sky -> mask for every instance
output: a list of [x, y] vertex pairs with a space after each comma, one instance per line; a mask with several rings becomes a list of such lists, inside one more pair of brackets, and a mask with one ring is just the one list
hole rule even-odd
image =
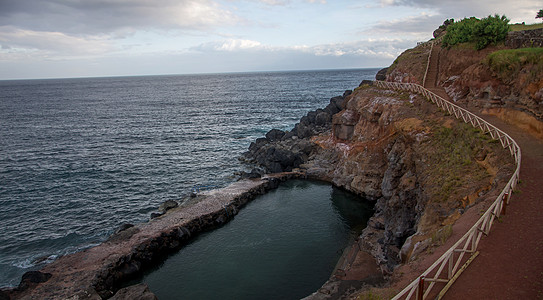
[[512, 23], [523, 22], [530, 24], [539, 22], [535, 18], [538, 11], [543, 8], [543, 0], [286, 0], [0, 0], [0, 79], [60, 78], [81, 77], [179, 74], [328, 69], [386, 67], [403, 51], [431, 38], [433, 30], [449, 18], [460, 19], [473, 16], [480, 18], [493, 14], [506, 15]]

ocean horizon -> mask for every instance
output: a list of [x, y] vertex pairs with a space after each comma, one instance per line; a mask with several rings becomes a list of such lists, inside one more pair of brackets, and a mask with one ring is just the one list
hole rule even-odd
[[120, 78], [143, 77], [159, 77], [182, 76], [196, 76], [219, 75], [253, 74], [264, 73], [278, 73], [319, 72], [338, 71], [361, 70], [375, 70], [377, 71], [386, 67], [378, 67], [374, 68], [334, 68], [312, 69], [273, 70], [267, 71], [236, 71], [214, 72], [177, 73], [165, 74], [144, 74], [122, 75], [109, 75], [87, 76], [59, 77], [16, 78], [0, 79], [0, 82], [5, 81], [14, 81], [37, 80], [59, 80], [82, 79], [95, 79]]

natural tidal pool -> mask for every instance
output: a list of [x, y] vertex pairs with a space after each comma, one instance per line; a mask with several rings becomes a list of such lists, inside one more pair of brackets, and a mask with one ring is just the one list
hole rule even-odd
[[200, 235], [175, 254], [171, 256], [160, 266], [144, 275], [142, 279], [161, 300], [168, 299], [297, 299], [305, 297], [319, 289], [330, 276], [344, 249], [355, 236], [362, 230], [373, 213], [372, 205], [355, 195], [320, 182], [300, 180], [292, 180], [281, 184], [279, 188], [257, 198], [245, 206], [234, 219], [222, 227]]

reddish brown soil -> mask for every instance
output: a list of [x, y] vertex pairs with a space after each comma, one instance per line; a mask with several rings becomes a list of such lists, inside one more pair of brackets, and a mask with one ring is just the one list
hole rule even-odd
[[520, 145], [522, 153], [521, 175], [521, 183], [518, 188], [519, 192], [514, 194], [504, 216], [492, 228], [489, 235], [482, 240], [479, 246], [480, 254], [453, 285], [446, 295], [444, 299], [543, 299], [543, 142], [511, 125], [506, 124], [495, 117], [483, 116], [490, 122], [510, 135]]
[[[519, 192], [513, 195], [505, 214], [492, 227], [489, 235], [481, 240], [478, 248], [480, 254], [463, 273], [445, 295], [445, 299], [543, 299], [543, 142], [535, 137], [513, 125], [504, 122], [496, 117], [478, 114], [483, 118], [510, 135], [520, 145], [522, 156], [521, 169], [520, 173], [521, 183], [517, 188]], [[429, 83], [431, 90], [450, 101], [443, 89], [433, 88], [434, 84]], [[437, 68], [430, 69], [435, 72]], [[467, 222], [463, 219], [461, 223]]]
[[[506, 211], [492, 227], [489, 235], [482, 239], [478, 248], [480, 253], [448, 291], [445, 295], [444, 299], [543, 299], [543, 141], [535, 137], [513, 125], [508, 124], [494, 116], [486, 115], [472, 111], [504, 131], [517, 141], [521, 149], [522, 157], [520, 176], [522, 181], [517, 187], [518, 192], [513, 194]], [[469, 229], [480, 216], [479, 212], [486, 210], [490, 203], [485, 201], [468, 210], [453, 226], [453, 234], [444, 245], [435, 249], [434, 252], [414, 262], [402, 266], [397, 269], [389, 289], [398, 292], [416, 278]], [[435, 59], [431, 64], [426, 85], [428, 89], [450, 101], [450, 99], [443, 89], [434, 87], [438, 69]], [[439, 291], [442, 287], [435, 286]]]

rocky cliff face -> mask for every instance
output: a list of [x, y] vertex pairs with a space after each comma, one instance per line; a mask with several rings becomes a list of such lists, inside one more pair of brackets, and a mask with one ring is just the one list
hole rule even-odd
[[[416, 236], [418, 240], [425, 240], [441, 227], [454, 221], [476, 199], [467, 200], [469, 195], [483, 196], [491, 187], [496, 175], [487, 167], [495, 163], [492, 146], [488, 144], [459, 141], [460, 147], [448, 147], [455, 142], [450, 134], [463, 135], [468, 128], [459, 125], [451, 116], [445, 116], [420, 96], [380, 89], [363, 84], [351, 94], [347, 93], [339, 98], [332, 98], [330, 106], [323, 111], [338, 111], [321, 123], [311, 117], [304, 117], [292, 132], [280, 133], [281, 139], [270, 138], [275, 134], [252, 145], [245, 158], [261, 164], [269, 172], [280, 165], [282, 169], [302, 168], [308, 177], [325, 180], [359, 195], [365, 200], [375, 202], [375, 214], [359, 239], [362, 247], [372, 253], [385, 273], [390, 273], [399, 262], [409, 259], [413, 250], [412, 242], [404, 246], [407, 239]], [[462, 162], [460, 167], [449, 169], [448, 165], [454, 165], [459, 158], [450, 156], [450, 151], [457, 151]], [[310, 135], [298, 134], [300, 128], [311, 127]], [[288, 152], [292, 154], [277, 156], [277, 152]], [[279, 159], [293, 156], [297, 159]], [[450, 184], [446, 192], [441, 189]]]
[[438, 85], [443, 86], [451, 98], [456, 101], [465, 101], [480, 108], [508, 108], [526, 112], [536, 117], [541, 121], [543, 117], [543, 77], [533, 75], [538, 74], [541, 66], [530, 64], [522, 65], [513, 78], [503, 78], [493, 71], [485, 61], [489, 54], [501, 48], [490, 47], [480, 51], [476, 51], [469, 49], [442, 49], [440, 53], [440, 75], [438, 79]]
[[[453, 100], [477, 109], [483, 109], [521, 127], [539, 137], [543, 139], [543, 61], [539, 60], [539, 63], [527, 62], [526, 57], [519, 55], [517, 64], [508, 66], [508, 75], [504, 76], [492, 68], [488, 61], [489, 54], [502, 50], [515, 49], [521, 46], [536, 47], [540, 44], [533, 42], [542, 40], [542, 30], [530, 30], [510, 33], [505, 45], [491, 46], [479, 51], [474, 50], [470, 45], [457, 46], [450, 49], [439, 48], [439, 73], [436, 85], [444, 88], [447, 93]], [[422, 45], [406, 51], [400, 55], [389, 69], [386, 76], [387, 81], [421, 83], [423, 78], [430, 48]]]

